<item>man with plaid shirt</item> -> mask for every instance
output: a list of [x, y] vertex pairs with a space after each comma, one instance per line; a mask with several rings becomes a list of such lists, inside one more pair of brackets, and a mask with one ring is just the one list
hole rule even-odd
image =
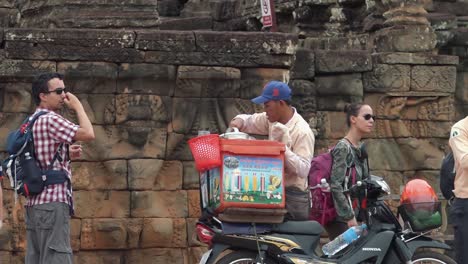
[[[37, 162], [40, 168], [46, 168], [50, 166], [55, 170], [64, 170], [71, 180], [70, 159], [79, 158], [82, 150], [80, 145], [71, 145], [76, 141], [89, 141], [94, 139], [94, 133], [92, 125], [81, 103], [76, 96], [66, 90], [62, 75], [57, 73], [47, 73], [39, 76], [32, 82], [32, 96], [37, 106], [35, 114], [41, 111], [47, 111], [47, 114], [41, 115], [34, 124], [33, 128], [34, 148]], [[49, 185], [39, 194], [28, 198], [25, 217], [27, 246], [25, 264], [63, 264], [72, 263], [72, 250], [70, 244], [70, 216], [73, 212], [72, 191], [68, 181], [60, 184]], [[75, 111], [79, 125], [74, 124], [57, 113], [64, 105]], [[55, 153], [59, 153], [59, 158], [51, 164]]]

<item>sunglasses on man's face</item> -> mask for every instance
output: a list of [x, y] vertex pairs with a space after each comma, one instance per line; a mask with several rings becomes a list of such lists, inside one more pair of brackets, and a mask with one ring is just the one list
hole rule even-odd
[[44, 92], [48, 94], [53, 93], [55, 92], [57, 95], [61, 95], [64, 91], [66, 94], [66, 91], [67, 93], [66, 88], [57, 88], [57, 89], [50, 91]]
[[376, 116], [375, 115], [367, 114], [362, 116], [365, 118], [363, 119], [368, 120], [370, 120], [372, 118], [374, 121], [376, 118]]

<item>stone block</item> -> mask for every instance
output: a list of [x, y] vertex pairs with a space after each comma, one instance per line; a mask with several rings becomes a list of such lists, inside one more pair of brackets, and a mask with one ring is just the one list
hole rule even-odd
[[188, 254], [189, 263], [199, 263], [202, 256], [208, 249], [207, 247], [189, 247], [191, 248], [188, 248], [187, 256]]
[[146, 127], [142, 126], [141, 127], [133, 126], [127, 127], [122, 124], [119, 126], [106, 126], [106, 127], [95, 125], [94, 130], [96, 139], [86, 145], [90, 148], [86, 152], [86, 160], [91, 160], [102, 161], [114, 159], [150, 158], [164, 158], [166, 145], [167, 130], [163, 128]]
[[239, 95], [240, 81], [241, 73], [239, 69], [226, 67], [214, 67], [192, 66], [179, 66], [177, 73], [176, 89], [175, 94], [176, 97], [238, 97]]
[[218, 129], [219, 117], [217, 113], [223, 112], [224, 105], [219, 104], [217, 99], [211, 98], [174, 98], [173, 103], [174, 108], [173, 111], [172, 122], [169, 124], [174, 132], [184, 134], [197, 134], [197, 130], [203, 130], [207, 128], [213, 133], [219, 132]]
[[198, 221], [198, 217], [196, 218], [186, 218], [187, 226], [188, 245], [189, 247], [198, 246], [205, 246], [207, 245], [199, 241], [197, 236], [196, 229], [196, 224]]
[[303, 47], [314, 50], [340, 50], [344, 51], [355, 50], [368, 50], [369, 36], [368, 34], [363, 34], [361, 35], [345, 37], [308, 37], [304, 40]]
[[[452, 121], [454, 112], [453, 103], [453, 97], [447, 96], [432, 96], [428, 95], [412, 96], [390, 95], [374, 94], [370, 94], [365, 96], [365, 102], [371, 106], [377, 116], [382, 119], [397, 120], [414, 120], [437, 121]], [[386, 137], [392, 137], [392, 134], [387, 134]]]
[[411, 70], [411, 91], [426, 91], [448, 93], [454, 93], [456, 86], [456, 66], [413, 66]]
[[322, 139], [339, 139], [346, 135], [348, 128], [346, 124], [346, 115], [343, 111], [339, 112], [321, 112], [321, 111], [317, 113], [317, 131], [318, 133], [317, 138]]
[[[36, 75], [40, 73], [47, 72], [56, 72], [56, 65], [54, 62], [46, 61], [37, 61], [19, 60], [3, 59], [0, 63], [0, 82], [31, 82]], [[21, 51], [25, 54], [24, 50]]]
[[131, 199], [131, 217], [166, 217], [173, 218], [188, 217], [188, 205], [187, 192], [181, 190], [179, 191], [138, 191], [132, 192]]
[[124, 63], [119, 68], [119, 76], [117, 82], [117, 92], [122, 93], [153, 94], [165, 96], [171, 96], [174, 92], [174, 86], [176, 78], [176, 67], [172, 65], [137, 64], [128, 64]]
[[74, 196], [75, 212], [77, 217], [84, 218], [125, 218], [130, 216], [130, 191], [75, 191]]
[[[127, 160], [109, 160], [111, 161], [97, 162], [72, 162], [73, 186], [75, 190], [124, 190], [128, 189], [127, 178]], [[86, 151], [87, 146], [83, 146], [84, 151]]]
[[72, 249], [74, 252], [79, 251], [81, 243], [80, 239], [81, 235], [81, 219], [72, 218], [71, 220], [70, 218], [70, 241]]
[[134, 245], [134, 240], [138, 241], [141, 234], [143, 223], [143, 219], [119, 219], [82, 219], [81, 245], [81, 249], [86, 250], [90, 249], [94, 250], [111, 249], [127, 249]]
[[331, 95], [340, 95], [359, 96], [363, 96], [363, 91], [362, 74], [339, 74], [341, 75], [325, 76], [317, 76], [315, 80], [316, 85], [316, 89], [317, 95]]
[[137, 37], [135, 43], [135, 48], [140, 50], [151, 51], [182, 52], [190, 52], [196, 50], [196, 45], [195, 36], [192, 31], [181, 31], [164, 30], [160, 31], [137, 31]]
[[314, 82], [307, 80], [303, 80], [297, 79], [299, 80], [291, 80], [288, 84], [292, 91], [292, 93], [293, 97], [310, 96], [315, 96], [317, 88], [315, 82]]
[[382, 64], [374, 65], [372, 72], [368, 72], [364, 73], [363, 77], [364, 83], [364, 90], [367, 92], [388, 92], [393, 91], [404, 92], [410, 90], [411, 76], [411, 67], [408, 65], [398, 65]]
[[298, 48], [294, 56], [294, 60], [291, 69], [291, 79], [312, 79], [315, 75], [315, 54], [313, 50], [301, 48]]
[[455, 34], [454, 37], [450, 42], [451, 45], [461, 46], [465, 46], [468, 45], [468, 28], [458, 28], [453, 30]]
[[468, 71], [466, 72], [457, 72], [456, 94], [457, 101], [458, 100], [459, 100], [464, 104], [468, 104], [468, 89], [465, 89], [465, 85], [468, 84]]
[[202, 17], [194, 17], [178, 18], [180, 17], [172, 18], [162, 18], [159, 27], [160, 30], [178, 30], [182, 31], [201, 30], [209, 30], [213, 29], [213, 18], [210, 16], [204, 16]]
[[375, 34], [374, 44], [377, 52], [429, 52], [433, 50], [437, 44], [435, 32], [430, 26], [394, 26], [381, 29]]
[[73, 263], [88, 264], [104, 263], [121, 264], [125, 264], [125, 257], [126, 251], [104, 251], [80, 251], [74, 253], [74, 259]]
[[206, 53], [224, 53], [241, 54], [245, 53], [258, 54], [282, 54], [293, 55], [297, 44], [297, 36], [293, 34], [275, 33], [268, 33], [260, 34], [253, 32], [221, 32], [197, 31], [195, 34], [197, 49], [197, 51], [202, 51]]
[[188, 200], [188, 209], [189, 217], [197, 218], [201, 216], [200, 199], [200, 191], [198, 190], [187, 190]]
[[459, 62], [459, 58], [456, 56], [443, 55], [439, 55], [427, 53], [417, 53], [395, 52], [382, 52], [372, 54], [372, 58], [375, 65], [388, 64], [419, 64], [442, 65], [457, 65]]
[[129, 169], [128, 178], [129, 186], [130, 190], [176, 190], [182, 188], [182, 163], [179, 161], [167, 161], [152, 159], [143, 159], [141, 160], [130, 160], [128, 165]]
[[320, 50], [316, 50], [315, 55], [316, 71], [322, 73], [363, 72], [372, 70], [372, 62], [370, 53], [367, 51], [340, 51]]
[[183, 167], [183, 189], [187, 190], [190, 189], [198, 189], [199, 187], [199, 174], [195, 167], [195, 163], [192, 161], [184, 161], [183, 163], [182, 161]]
[[173, 133], [169, 133], [168, 135], [166, 147], [167, 149], [166, 155], [167, 159], [175, 159], [183, 161], [192, 160], [193, 160], [193, 158], [188, 145], [187, 141], [191, 138], [190, 136], [186, 136], [182, 134]]
[[141, 236], [141, 242], [140, 244], [142, 248], [152, 248], [157, 247], [174, 248], [187, 247], [187, 234], [186, 223], [185, 219], [179, 218], [145, 218], [143, 224], [143, 228]]
[[184, 260], [183, 249], [173, 248], [151, 248], [147, 249], [137, 249], [128, 251], [126, 258], [126, 263], [150, 264], [159, 263], [184, 264], [187, 264]]
[[450, 1], [434, 1], [434, 10], [437, 10], [438, 12], [445, 13], [449, 13], [458, 16], [466, 16], [467, 13], [468, 15], [468, 3], [464, 1], [458, 1], [454, 2]]
[[0, 98], [1, 102], [0, 105], [3, 112], [24, 113], [32, 113], [35, 106], [32, 96], [31, 91], [31, 84], [27, 83], [0, 83], [1, 96]]
[[218, 1], [214, 0], [216, 1], [210, 1], [210, 5], [211, 15], [212, 16], [214, 20], [221, 21], [225, 21], [231, 19], [233, 19], [240, 16], [241, 14], [242, 9], [241, 8], [240, 1], [236, 0], [230, 0]]
[[284, 82], [288, 82], [290, 71], [285, 69], [258, 68], [252, 69], [247, 68], [241, 70], [241, 79], [240, 98], [247, 99], [251, 99], [261, 94], [263, 87], [270, 81], [275, 80]]
[[10, 223], [4, 222], [2, 229], [0, 229], [0, 250], [12, 251], [14, 246], [14, 243], [13, 238], [14, 240], [13, 232], [15, 231], [13, 226]]
[[79, 93], [94, 94], [112, 94], [116, 92], [116, 82], [118, 71], [118, 66], [112, 63], [96, 62], [61, 62], [57, 64], [57, 72], [64, 74], [67, 89], [69, 89], [74, 93], [81, 94]]
[[344, 106], [349, 103], [358, 103], [362, 102], [362, 96], [357, 96], [341, 95], [339, 96], [318, 96], [316, 97], [317, 105], [317, 111], [342, 111], [344, 110]]
[[287, 68], [291, 66], [293, 60], [291, 55], [287, 54], [270, 54], [248, 53], [222, 53], [222, 51], [216, 52], [205, 51], [187, 52], [176, 52], [178, 53], [162, 51], [146, 51], [144, 55], [144, 61], [149, 63], [181, 65], [189, 65], [210, 66], [215, 65], [223, 67], [273, 67], [280, 67]]

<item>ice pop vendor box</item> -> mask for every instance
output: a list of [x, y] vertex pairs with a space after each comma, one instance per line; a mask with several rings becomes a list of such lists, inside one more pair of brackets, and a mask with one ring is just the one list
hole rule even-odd
[[285, 148], [284, 144], [275, 141], [263, 140], [229, 139], [220, 138], [219, 143], [219, 166], [206, 170], [200, 171], [201, 205], [204, 209], [210, 207], [216, 212], [221, 220], [237, 222], [282, 222], [285, 213], [284, 178], [284, 154]]

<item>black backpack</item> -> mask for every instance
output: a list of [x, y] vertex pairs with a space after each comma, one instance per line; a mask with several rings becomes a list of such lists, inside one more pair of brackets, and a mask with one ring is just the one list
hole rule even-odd
[[2, 163], [3, 172], [9, 177], [11, 185], [16, 192], [26, 197], [40, 194], [47, 185], [62, 183], [66, 181], [70, 183], [67, 175], [65, 171], [52, 169], [53, 163], [57, 160], [61, 161], [59, 150], [62, 149], [63, 143], [60, 144], [48, 168], [42, 169], [37, 166], [36, 158], [34, 150], [34, 144], [32, 128], [38, 117], [47, 113], [46, 111], [42, 111], [35, 114], [30, 120], [29, 116], [22, 124], [19, 129], [13, 131], [8, 135], [7, 142], [7, 151], [9, 155]]
[[441, 165], [439, 178], [440, 180], [440, 189], [444, 197], [448, 200], [449, 200], [454, 197], [454, 192], [453, 194], [455, 177], [454, 160], [453, 153], [450, 151], [444, 158]]

